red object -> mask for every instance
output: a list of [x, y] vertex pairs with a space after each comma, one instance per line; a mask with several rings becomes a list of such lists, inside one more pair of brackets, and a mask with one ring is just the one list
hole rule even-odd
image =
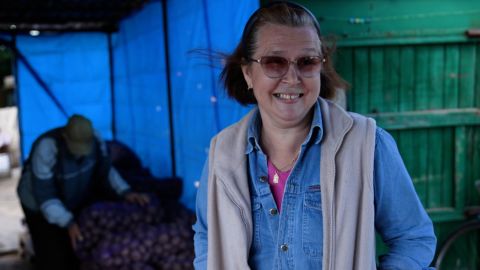
[[469, 29], [466, 31], [466, 35], [471, 38], [479, 38], [480, 36], [480, 29]]

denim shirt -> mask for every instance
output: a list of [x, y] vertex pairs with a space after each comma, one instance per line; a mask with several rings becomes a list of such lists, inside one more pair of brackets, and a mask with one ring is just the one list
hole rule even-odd
[[[320, 183], [321, 184], [319, 165], [320, 161], [320, 152], [323, 129], [320, 106], [318, 102], [314, 107], [314, 115], [309, 133], [302, 145], [299, 157], [287, 180], [282, 205], [282, 210], [278, 211], [267, 180], [267, 157], [259, 145], [261, 120], [258, 110], [253, 116], [247, 133], [248, 141], [246, 152], [249, 166], [249, 182], [252, 205], [253, 236], [249, 259], [249, 264], [252, 269], [266, 270], [277, 269], [322, 269], [323, 245]], [[427, 269], [433, 257], [436, 243], [432, 223], [421, 204], [392, 137], [381, 128], [377, 128], [375, 152], [374, 169], [375, 227], [390, 250], [388, 254], [381, 257], [379, 269]], [[197, 196], [197, 222], [193, 227], [195, 231], [195, 249], [196, 257], [194, 263], [196, 269], [206, 269], [207, 247], [207, 201], [208, 159], [202, 174], [200, 187]]]

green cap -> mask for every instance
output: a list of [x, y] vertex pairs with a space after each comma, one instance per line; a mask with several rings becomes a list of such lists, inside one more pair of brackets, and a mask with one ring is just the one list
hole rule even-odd
[[64, 137], [68, 148], [71, 153], [77, 156], [83, 156], [87, 155], [91, 153], [93, 149], [94, 137], [93, 129], [91, 121], [84, 117], [80, 115], [75, 114], [69, 118], [67, 124], [64, 128]]

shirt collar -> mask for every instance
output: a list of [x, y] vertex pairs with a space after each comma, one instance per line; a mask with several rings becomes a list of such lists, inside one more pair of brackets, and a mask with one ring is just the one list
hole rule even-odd
[[[258, 150], [261, 149], [259, 144], [260, 140], [260, 134], [259, 134], [261, 127], [261, 119], [258, 107], [256, 107], [250, 120], [248, 125], [247, 136], [247, 145], [246, 154], [248, 154], [254, 150]], [[314, 111], [313, 117], [310, 129], [308, 134], [305, 140], [302, 144], [302, 147], [310, 142], [314, 144], [319, 144], [323, 136], [323, 127], [322, 116], [320, 106], [320, 102], [317, 100], [313, 107]]]

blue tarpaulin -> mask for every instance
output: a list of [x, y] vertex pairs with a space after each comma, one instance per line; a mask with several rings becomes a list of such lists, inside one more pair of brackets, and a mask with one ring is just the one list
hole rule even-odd
[[240, 119], [248, 110], [227, 97], [218, 79], [220, 70], [207, 59], [191, 51], [197, 49], [213, 52], [231, 53], [239, 40], [246, 20], [258, 6], [258, 1], [235, 1], [190, 0], [186, 1], [152, 1], [120, 22], [118, 33], [78, 33], [44, 34], [34, 37], [19, 34], [14, 38], [18, 51], [26, 61], [17, 61], [17, 76], [23, 158], [27, 158], [33, 140], [41, 133], [51, 128], [65, 124], [68, 116], [78, 112], [92, 119], [95, 127], [104, 139], [116, 139], [128, 145], [141, 157], [143, 164], [159, 177], [179, 176], [184, 182], [182, 201], [190, 208], [194, 208], [196, 191], [194, 183], [199, 180], [207, 154], [210, 140], [218, 131]]

